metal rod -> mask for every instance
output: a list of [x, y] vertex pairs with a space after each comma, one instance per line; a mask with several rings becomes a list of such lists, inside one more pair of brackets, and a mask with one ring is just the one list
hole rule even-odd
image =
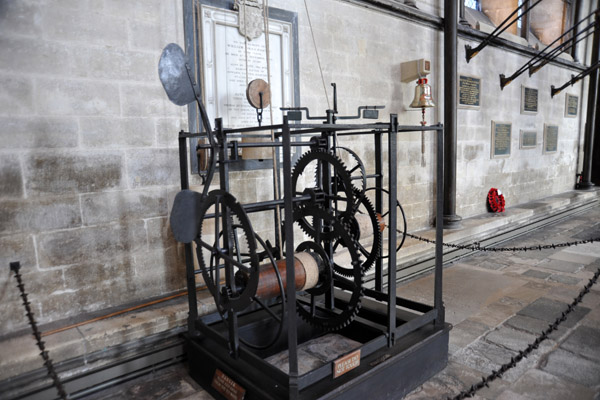
[[[513, 73], [510, 77], [506, 78], [504, 74], [500, 74], [500, 85], [502, 89], [510, 83], [528, 69], [530, 65], [538, 60], [543, 57], [545, 52], [549, 49], [556, 43], [572, 31], [576, 29], [576, 27], [585, 21], [594, 14], [598, 15], [598, 10], [595, 10], [587, 16], [557, 38], [548, 45], [540, 52], [535, 55], [523, 65]], [[588, 29], [595, 24], [593, 23], [584, 30]]]
[[[497, 26], [495, 30], [486, 37], [477, 47], [473, 48], [469, 45], [465, 45], [466, 57], [467, 63], [481, 51], [485, 47], [490, 43], [490, 41], [501, 34], [519, 19], [515, 18], [513, 21], [502, 28], [501, 27], [517, 14], [520, 9], [526, 6], [529, 2], [525, 2], [520, 5], [503, 21]], [[525, 9], [521, 14], [522, 16], [528, 13], [537, 5], [543, 0], [537, 0], [534, 4]]]
[[551, 97], [553, 97], [559, 93], [567, 87], [572, 85], [584, 78], [595, 71], [600, 67], [600, 62], [598, 62], [578, 75], [573, 77], [567, 82], [560, 87], [556, 89], [553, 84], [551, 87]]
[[388, 246], [389, 250], [388, 265], [388, 346], [391, 347], [395, 344], [396, 320], [396, 307], [395, 303], [396, 295], [396, 251], [397, 235], [396, 231], [397, 227], [397, 210], [396, 206], [397, 196], [397, 125], [398, 123], [396, 114], [390, 114], [390, 127], [388, 133], [388, 152], [389, 196], [389, 231]]
[[[189, 336], [194, 338], [197, 334], [195, 325], [198, 315], [194, 268], [193, 255], [193, 251], [191, 243], [187, 243], [184, 245], [184, 249], [186, 268], [186, 284], [188, 292], [188, 302], [189, 310], [187, 322]], [[189, 189], [188, 165], [187, 154], [187, 138], [182, 136], [182, 130], [178, 139], [179, 151], [180, 177], [181, 189], [185, 190]]]
[[[382, 132], [379, 131], [374, 134], [375, 150], [375, 155], [376, 187], [380, 188], [383, 187], [383, 176], [382, 143]], [[382, 257], [383, 251], [382, 246], [380, 246], [379, 255], [376, 260], [375, 279], [375, 289], [380, 292], [383, 290], [383, 262]], [[375, 199], [375, 211], [381, 215], [383, 212], [383, 197], [380, 190], [376, 190]], [[383, 235], [381, 235], [381, 242], [383, 242]]]
[[[290, 390], [298, 391], [298, 382], [297, 325], [295, 316], [296, 312], [295, 272], [294, 263], [294, 257], [289, 256], [294, 254], [293, 213], [292, 205], [293, 191], [291, 183], [291, 179], [284, 179], [284, 199], [285, 243], [287, 259], [286, 260], [286, 275], [287, 285], [286, 296], [288, 311], [288, 339], [289, 361], [289, 382]], [[292, 173], [291, 160], [291, 140], [287, 116], [283, 116], [283, 131], [282, 140], [284, 145], [283, 152], [283, 171], [284, 177], [290, 177]]]
[[445, 203], [444, 218], [444, 227], [449, 228], [459, 228], [462, 218], [456, 214], [456, 159], [457, 137], [457, 83], [456, 79], [457, 73], [457, 4], [455, 0], [445, 0], [444, 5], [445, 9], [444, 28], [444, 133], [446, 136], [444, 144], [445, 158], [444, 171], [445, 175], [444, 179], [446, 183], [444, 194]]
[[435, 322], [437, 326], [443, 325], [445, 318], [445, 314], [442, 294], [443, 254], [443, 227], [444, 197], [442, 194], [444, 191], [444, 167], [445, 163], [444, 156], [444, 131], [438, 131], [437, 138], [437, 156], [436, 187], [437, 191], [436, 200], [436, 234], [434, 288], [434, 306], [438, 313]]
[[555, 59], [561, 54], [577, 45], [581, 41], [585, 40], [595, 32], [595, 30], [586, 33], [584, 36], [572, 41], [566, 42], [557, 47], [540, 61], [538, 64], [532, 65], [529, 68], [529, 76], [531, 76], [538, 71], [544, 66]]

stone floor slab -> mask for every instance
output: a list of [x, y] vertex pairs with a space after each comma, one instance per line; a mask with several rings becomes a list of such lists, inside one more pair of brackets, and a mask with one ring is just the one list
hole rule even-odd
[[594, 255], [582, 254], [573, 250], [564, 250], [556, 253], [549, 257], [550, 258], [556, 260], [560, 260], [569, 262], [574, 263], [586, 265], [593, 262], [598, 259]]
[[[560, 347], [564, 349], [580, 355], [580, 356], [597, 361], [600, 365], [600, 329], [596, 329], [588, 326], [578, 326], [566, 339], [561, 345]], [[600, 385], [600, 374], [598, 377]]]
[[528, 345], [534, 341], [536, 337], [532, 334], [502, 326], [486, 335], [485, 338], [487, 341], [507, 348], [516, 351], [524, 350]]
[[[546, 298], [541, 298], [527, 306], [518, 312], [517, 315], [527, 316], [533, 318], [539, 319], [550, 323], [554, 322], [567, 308], [567, 303], [565, 303]], [[589, 309], [584, 307], [575, 307], [574, 311], [570, 313], [566, 320], [561, 325], [565, 327], [572, 327], [589, 312]]]
[[536, 267], [557, 271], [564, 272], [574, 273], [582, 269], [583, 269], [584, 265], [580, 263], [575, 263], [566, 261], [558, 260], [552, 260], [548, 259], [543, 261], [536, 265]]
[[561, 283], [570, 285], [574, 285], [578, 284], [581, 280], [577, 278], [571, 276], [559, 274], [552, 274], [548, 279], [549, 281]]
[[544, 280], [545, 279], [552, 275], [549, 273], [537, 270], [529, 269], [531, 270], [527, 270], [525, 273], [521, 274], [524, 276], [536, 278]]
[[597, 387], [600, 383], [600, 363], [588, 360], [568, 351], [562, 349], [558, 349], [549, 354], [545, 364], [542, 367], [543, 370], [551, 374], [565, 379], [569, 381], [583, 385], [592, 388]]
[[564, 380], [543, 371], [537, 369], [533, 369], [528, 371], [514, 384], [509, 388], [513, 392], [519, 394], [530, 400], [563, 400], [567, 399], [590, 400], [594, 400], [594, 391], [589, 388]]

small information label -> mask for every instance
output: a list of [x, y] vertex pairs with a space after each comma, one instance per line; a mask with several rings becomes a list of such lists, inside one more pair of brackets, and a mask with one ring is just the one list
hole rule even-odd
[[334, 379], [357, 367], [360, 365], [361, 351], [360, 349], [357, 350], [344, 356], [338, 359], [333, 362], [334, 372]]
[[212, 381], [212, 387], [229, 400], [243, 400], [245, 395], [246, 390], [218, 369], [216, 369], [215, 374]]
[[557, 151], [558, 139], [558, 131], [559, 127], [556, 125], [545, 125], [544, 140], [544, 153], [553, 153]]

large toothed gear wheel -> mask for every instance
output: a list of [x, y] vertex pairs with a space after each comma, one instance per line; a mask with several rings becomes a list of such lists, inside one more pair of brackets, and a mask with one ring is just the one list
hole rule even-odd
[[[302, 195], [306, 189], [310, 189], [318, 193], [325, 193], [325, 198], [333, 202], [333, 212], [335, 217], [340, 217], [345, 214], [351, 214], [353, 209], [354, 201], [354, 194], [350, 174], [340, 159], [336, 156], [325, 151], [315, 149], [303, 154], [298, 160], [292, 172], [292, 186], [295, 195]], [[319, 228], [305, 217], [301, 217], [297, 222], [305, 233], [315, 238], [316, 232]], [[322, 168], [329, 168], [329, 184], [332, 190], [326, 189], [322, 180]], [[306, 180], [306, 184], [303, 188], [299, 181], [301, 176]], [[326, 232], [321, 232], [325, 235], [322, 239], [330, 239], [332, 235]], [[309, 172], [314, 166], [315, 170], [314, 175]], [[330, 197], [326, 194], [330, 192]]]
[[[361, 266], [363, 274], [365, 273], [372, 267], [380, 252], [382, 235], [380, 222], [381, 222], [371, 202], [364, 193], [355, 188], [354, 193], [357, 200], [351, 215], [345, 215], [342, 219], [349, 227], [351, 233], [355, 241], [358, 251], [365, 259]], [[334, 272], [350, 278], [354, 273], [353, 269], [334, 263]], [[344, 245], [339, 239], [333, 243], [333, 250], [336, 251]]]
[[[216, 305], [221, 313], [228, 311], [241, 311], [250, 305], [257, 289], [259, 273], [259, 260], [254, 232], [246, 213], [243, 208], [232, 195], [222, 190], [215, 190], [208, 193], [207, 197], [199, 207], [200, 223], [198, 236], [195, 241], [197, 245], [197, 257], [204, 281], [215, 300]], [[246, 284], [242, 289], [236, 286], [234, 277], [237, 270], [243, 270], [249, 277]], [[236, 255], [242, 252], [246, 254], [243, 260], [238, 260]], [[206, 214], [214, 214], [215, 218], [207, 218]], [[213, 221], [214, 227], [208, 225], [207, 221]], [[228, 233], [227, 238], [223, 233], [225, 227]], [[224, 278], [225, 282], [221, 283]]]
[[[367, 189], [367, 184], [366, 171], [363, 163], [357, 153], [346, 147], [339, 146], [335, 148], [336, 154], [342, 154], [347, 153], [349, 157], [347, 157], [350, 161], [345, 163], [351, 176], [352, 181], [358, 181], [360, 184], [359, 188], [363, 191]], [[342, 160], [346, 159], [346, 157], [341, 157]]]
[[307, 207], [299, 206], [294, 212], [294, 221], [298, 222], [307, 218], [311, 218], [321, 226], [327, 226], [331, 228], [331, 235], [332, 239], [343, 244], [349, 252], [353, 273], [349, 279], [334, 274], [332, 278], [335, 286], [351, 293], [350, 299], [343, 309], [328, 310], [318, 304], [316, 294], [308, 292], [306, 298], [299, 297], [297, 301], [297, 310], [301, 318], [310, 324], [326, 331], [333, 331], [341, 329], [347, 326], [353, 321], [361, 307], [361, 300], [363, 293], [363, 275], [360, 258], [355, 240], [348, 228], [340, 219], [336, 218], [329, 212], [319, 207]]

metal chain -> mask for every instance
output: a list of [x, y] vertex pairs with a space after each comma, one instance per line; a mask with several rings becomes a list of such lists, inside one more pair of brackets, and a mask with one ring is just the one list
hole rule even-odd
[[38, 328], [32, 311], [27, 296], [20, 272], [20, 262], [10, 262], [10, 269], [14, 272], [20, 292], [29, 322], [38, 346], [41, 352], [40, 355], [43, 359], [49, 375], [52, 379], [59, 395], [61, 399], [66, 400], [68, 396], [54, 368], [52, 361], [49, 356], [49, 352], [45, 348], [45, 343], [41, 339], [41, 334]]
[[595, 284], [600, 276], [600, 267], [594, 275], [583, 288], [578, 295], [560, 316], [530, 344], [529, 344], [525, 350], [520, 351], [515, 357], [511, 357], [510, 361], [504, 364], [497, 370], [493, 370], [491, 374], [486, 377], [482, 377], [481, 382], [473, 385], [468, 389], [453, 397], [448, 397], [448, 400], [460, 400], [473, 396], [476, 392], [484, 387], [489, 387], [488, 383], [500, 377], [506, 372], [517, 365], [521, 360], [529, 355], [533, 350], [538, 348], [541, 342], [547, 339], [550, 333], [556, 330], [560, 324], [566, 320], [568, 314], [572, 312], [577, 304], [582, 301], [583, 296], [589, 292], [591, 287]]
[[[544, 245], [538, 245], [518, 247], [506, 247], [502, 248], [488, 247], [482, 247], [480, 243], [476, 243], [467, 245], [461, 245], [446, 243], [442, 243], [443, 246], [458, 249], [463, 249], [477, 251], [504, 252], [534, 251], [538, 250], [564, 248], [589, 243], [600, 242], [600, 238], [593, 238], [591, 239], [583, 240], [572, 242]], [[432, 240], [408, 233], [406, 233], [406, 236], [417, 240], [432, 244], [435, 244], [435, 240]], [[404, 234], [401, 230], [397, 230], [397, 233]]]

